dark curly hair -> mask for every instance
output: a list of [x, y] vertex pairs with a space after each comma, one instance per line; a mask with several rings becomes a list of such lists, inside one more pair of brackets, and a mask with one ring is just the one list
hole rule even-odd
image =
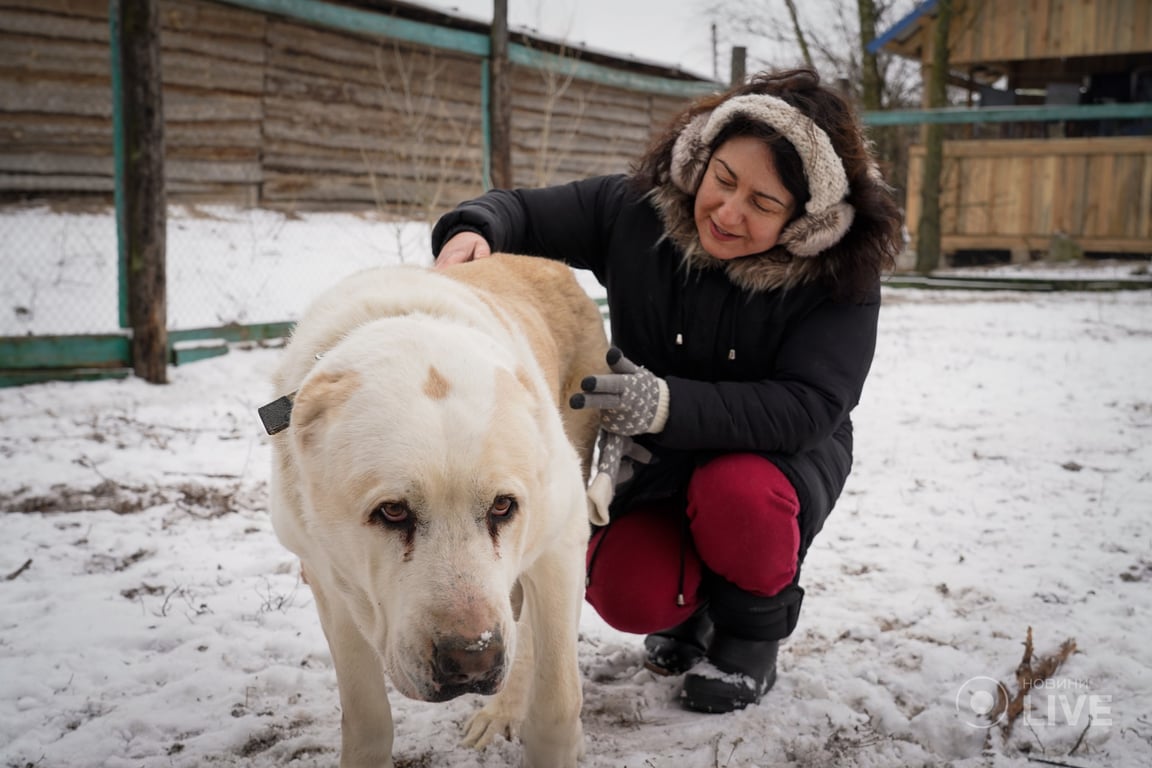
[[[825, 273], [828, 287], [838, 299], [859, 299], [872, 293], [882, 273], [893, 268], [896, 255], [902, 247], [902, 217], [891, 190], [880, 176], [868, 141], [852, 105], [837, 91], [821, 83], [818, 73], [808, 69], [756, 73], [749, 81], [724, 92], [699, 98], [676, 117], [665, 131], [654, 138], [645, 154], [632, 166], [630, 174], [634, 186], [643, 193], [670, 183], [673, 144], [688, 123], [696, 116], [711, 111], [730, 98], [745, 95], [771, 95], [797, 108], [826, 133], [843, 163], [849, 184], [847, 202], [855, 208], [855, 218], [846, 236], [818, 256], [836, 267]], [[797, 201], [797, 217], [809, 197], [809, 186], [798, 154], [789, 141], [769, 127], [749, 120], [735, 120], [712, 141], [711, 152], [734, 136], [754, 136], [768, 144], [782, 181]], [[782, 260], [798, 258], [778, 247], [764, 257]]]

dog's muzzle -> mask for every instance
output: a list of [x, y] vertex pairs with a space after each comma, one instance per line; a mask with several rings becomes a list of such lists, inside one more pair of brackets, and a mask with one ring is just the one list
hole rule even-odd
[[505, 649], [500, 631], [484, 632], [479, 638], [446, 637], [438, 639], [434, 647], [432, 659], [432, 677], [435, 687], [429, 700], [437, 702], [449, 700], [466, 693], [493, 694], [503, 685], [505, 666]]

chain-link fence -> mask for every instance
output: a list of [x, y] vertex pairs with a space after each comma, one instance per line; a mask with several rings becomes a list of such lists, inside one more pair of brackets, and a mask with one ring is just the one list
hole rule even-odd
[[120, 327], [116, 225], [112, 211], [53, 210], [47, 207], [21, 207], [0, 208], [0, 262], [4, 276], [0, 283], [0, 336], [14, 336], [112, 333]]
[[[419, 223], [383, 221], [373, 214], [336, 213], [289, 215], [262, 209], [174, 206], [169, 210], [166, 247], [168, 328], [172, 331], [209, 327], [283, 322], [296, 319], [313, 295], [346, 274], [366, 267], [398, 263], [430, 263], [427, 226]], [[47, 336], [115, 333], [120, 329], [120, 281], [114, 210], [67, 211], [41, 207], [12, 207], [0, 210], [0, 258], [6, 278], [0, 284], [0, 336]]]
[[431, 263], [427, 225], [384, 221], [372, 214], [324, 213], [289, 215], [263, 209], [207, 208], [174, 207], [169, 214], [167, 247], [168, 325], [171, 331], [227, 325], [248, 325], [296, 320], [313, 296], [343, 276], [359, 269], [393, 263]]

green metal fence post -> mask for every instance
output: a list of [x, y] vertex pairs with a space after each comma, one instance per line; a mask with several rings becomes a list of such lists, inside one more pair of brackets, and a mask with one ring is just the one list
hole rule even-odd
[[114, 179], [114, 211], [116, 224], [118, 288], [118, 322], [120, 328], [127, 329], [130, 325], [128, 302], [126, 223], [124, 207], [124, 123], [122, 107], [122, 64], [120, 54], [120, 0], [109, 0], [110, 56], [113, 139]]

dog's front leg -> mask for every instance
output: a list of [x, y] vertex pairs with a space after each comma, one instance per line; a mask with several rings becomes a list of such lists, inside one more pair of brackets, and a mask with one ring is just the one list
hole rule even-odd
[[324, 586], [313, 576], [310, 582], [323, 628], [335, 664], [342, 714], [340, 768], [392, 768], [393, 723], [382, 666], [378, 656], [355, 625], [347, 608], [335, 590]]
[[483, 750], [497, 736], [502, 735], [510, 741], [518, 737], [528, 706], [528, 700], [533, 682], [533, 645], [530, 612], [525, 606], [517, 623], [515, 657], [503, 688], [488, 701], [483, 708], [471, 717], [466, 726], [463, 744]]
[[583, 546], [577, 545], [572, 547], [559, 547], [539, 558], [523, 579], [526, 603], [525, 611], [532, 624], [534, 659], [530, 700], [521, 732], [525, 768], [574, 768], [583, 754], [584, 744], [580, 715], [582, 704], [582, 689], [577, 657], [579, 618], [583, 592]]

